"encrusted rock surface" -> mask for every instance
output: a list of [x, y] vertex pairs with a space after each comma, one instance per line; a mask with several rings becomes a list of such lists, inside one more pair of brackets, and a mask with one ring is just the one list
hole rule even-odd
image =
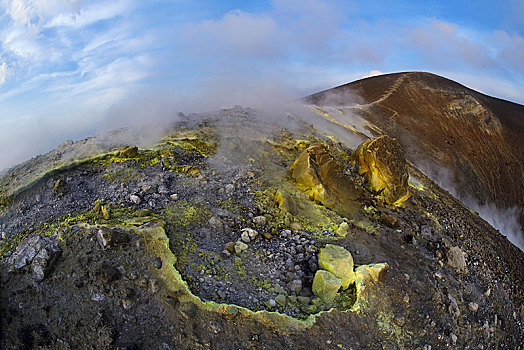
[[350, 179], [342, 174], [341, 164], [336, 161], [329, 155], [328, 151], [324, 145], [321, 144], [310, 147], [303, 151], [290, 168], [291, 175], [300, 187], [314, 200], [328, 207], [339, 212], [343, 215], [354, 216], [358, 209], [359, 204], [356, 200], [358, 197], [359, 193]]
[[367, 188], [372, 191], [381, 192], [388, 204], [399, 204], [405, 201], [409, 198], [408, 178], [409, 178], [408, 169], [403, 149], [397, 140], [386, 135], [373, 139], [369, 139], [360, 145], [351, 157], [357, 162], [360, 174], [365, 175], [367, 182]]
[[355, 274], [353, 270], [353, 259], [351, 253], [344, 248], [343, 247], [331, 244], [327, 244], [324, 248], [321, 248], [318, 257], [318, 262], [321, 268], [331, 273], [341, 280], [341, 286], [343, 289], [347, 289], [351, 283], [355, 282]]
[[342, 285], [342, 280], [329, 271], [322, 270], [318, 270], [315, 275], [313, 282], [312, 289], [313, 293], [319, 297], [325, 302], [329, 303], [333, 301], [338, 291]]
[[111, 228], [101, 227], [97, 232], [96, 237], [101, 247], [104, 249], [127, 243], [129, 240], [128, 234], [121, 230], [116, 228]]

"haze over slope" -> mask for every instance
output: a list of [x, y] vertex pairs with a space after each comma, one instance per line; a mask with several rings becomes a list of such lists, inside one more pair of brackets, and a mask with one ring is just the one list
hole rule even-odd
[[[312, 95], [306, 98], [308, 102], [321, 106], [339, 106], [339, 112], [331, 116], [336, 119], [348, 113], [356, 113], [372, 124], [371, 131], [375, 134], [386, 134], [396, 137], [407, 150], [410, 160], [424, 170], [442, 186], [462, 199], [473, 209], [487, 216], [497, 214], [496, 208], [504, 208], [504, 214], [512, 214], [518, 217], [521, 226], [524, 222], [524, 131], [524, 106], [485, 95], [445, 78], [428, 73], [411, 72], [384, 75], [363, 79]], [[507, 218], [493, 217], [491, 221], [508, 226]], [[506, 227], [507, 230], [521, 231], [520, 227]]]

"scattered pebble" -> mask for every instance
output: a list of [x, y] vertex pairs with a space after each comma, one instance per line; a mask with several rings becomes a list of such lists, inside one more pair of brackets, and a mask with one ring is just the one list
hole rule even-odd
[[250, 242], [250, 238], [248, 232], [244, 231], [241, 234], [241, 238], [243, 242], [248, 243]]
[[240, 242], [236, 242], [234, 246], [235, 253], [240, 254], [240, 253], [248, 248], [248, 245], [243, 242], [239, 241]]
[[299, 294], [302, 288], [302, 281], [298, 279], [296, 279], [289, 283], [288, 287], [290, 291], [296, 294]]
[[474, 313], [478, 311], [479, 305], [478, 304], [473, 302], [469, 302], [468, 305], [469, 312], [470, 311]]
[[96, 292], [91, 295], [91, 300], [96, 301], [103, 301], [105, 299], [105, 295], [102, 293]]
[[281, 231], [280, 235], [282, 238], [286, 238], [291, 235], [291, 231], [289, 230], [285, 230]]
[[245, 228], [243, 229], [242, 230], [242, 237], [244, 237], [244, 234], [249, 240], [253, 240], [258, 236], [258, 232], [257, 231], [250, 228]]
[[142, 200], [141, 199], [139, 196], [135, 195], [130, 195], [130, 197], [129, 197], [132, 203], [133, 202], [135, 204], [140, 204]]
[[285, 307], [286, 303], [286, 296], [284, 294], [280, 294], [275, 298], [275, 302], [279, 305], [283, 307]]
[[160, 257], [156, 257], [153, 261], [153, 266], [157, 269], [161, 269], [162, 267], [162, 259]]
[[164, 195], [169, 193], [169, 189], [164, 185], [163, 184], [158, 187], [158, 193], [160, 194], [164, 194]]
[[216, 216], [212, 216], [209, 220], [208, 222], [209, 226], [218, 231], [222, 232], [223, 228], [223, 224], [221, 220]]
[[447, 253], [447, 264], [452, 268], [460, 270], [465, 270], [466, 266], [465, 255], [459, 247], [451, 247]]
[[153, 279], [149, 281], [149, 286], [148, 290], [150, 294], [154, 294], [158, 291], [159, 287], [158, 286], [158, 282], [155, 280]]
[[266, 223], [266, 217], [264, 216], [257, 216], [253, 218], [253, 221], [256, 225], [261, 226], [265, 225]]
[[297, 231], [299, 231], [301, 228], [300, 224], [296, 222], [293, 222], [290, 226], [292, 230]]
[[122, 303], [122, 307], [126, 310], [129, 310], [130, 309], [132, 305], [132, 301], [128, 299], [123, 299], [121, 303]]
[[450, 335], [453, 345], [457, 345], [456, 344], [458, 338], [455, 334], [451, 333]]
[[270, 233], [266, 232], [262, 232], [262, 237], [267, 240], [273, 239], [271, 238], [273, 237]]

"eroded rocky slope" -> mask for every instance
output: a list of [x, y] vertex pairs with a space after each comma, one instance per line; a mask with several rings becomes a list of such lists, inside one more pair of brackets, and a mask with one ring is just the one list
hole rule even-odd
[[186, 123], [171, 126], [155, 146], [143, 149], [124, 144], [74, 161], [66, 161], [14, 187], [1, 212], [0, 341], [1, 348], [188, 349], [314, 348], [333, 349], [370, 348], [519, 348], [524, 337], [524, 254], [499, 233], [402, 158], [404, 154], [394, 139], [378, 141], [358, 152], [294, 116], [287, 116], [291, 131], [273, 126], [250, 109], [234, 108], [215, 115], [187, 117]]

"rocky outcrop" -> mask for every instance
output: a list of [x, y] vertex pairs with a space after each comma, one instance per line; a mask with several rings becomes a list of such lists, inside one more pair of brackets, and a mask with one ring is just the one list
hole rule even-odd
[[357, 289], [357, 293], [362, 294], [368, 285], [382, 281], [385, 277], [389, 269], [389, 265], [386, 263], [374, 263], [376, 264], [363, 265], [358, 267], [355, 271], [355, 277]]
[[387, 263], [379, 263], [360, 266], [354, 271], [353, 259], [351, 253], [341, 246], [331, 244], [327, 244], [324, 248], [321, 249], [318, 255], [318, 263], [321, 269], [317, 271], [314, 277], [312, 288], [313, 293], [326, 304], [332, 304], [339, 293], [343, 293], [351, 284], [355, 284], [357, 295], [365, 290], [367, 285], [371, 283], [376, 283], [382, 280], [389, 267]]
[[324, 145], [320, 145], [312, 146], [303, 151], [290, 168], [290, 174], [300, 188], [306, 192], [312, 200], [322, 204], [327, 207], [338, 212], [342, 215], [350, 217], [354, 216], [360, 206], [356, 200], [359, 193], [351, 180], [343, 175], [341, 171], [341, 164], [336, 161], [329, 155], [328, 151]]
[[387, 203], [397, 205], [403, 202], [409, 198], [408, 180], [409, 176], [407, 165], [403, 150], [398, 141], [394, 138], [385, 135], [374, 139], [369, 139], [362, 143], [352, 155], [352, 159], [358, 164], [359, 174], [366, 176], [366, 187], [371, 191], [381, 193]]
[[62, 252], [58, 245], [58, 238], [55, 236], [46, 237], [38, 236], [31, 236], [23, 241], [17, 248], [13, 255], [8, 259], [7, 264], [10, 268], [10, 271], [14, 271], [21, 270], [25, 268], [31, 268], [33, 272], [33, 278], [37, 281], [42, 281], [51, 271], [56, 261]]

